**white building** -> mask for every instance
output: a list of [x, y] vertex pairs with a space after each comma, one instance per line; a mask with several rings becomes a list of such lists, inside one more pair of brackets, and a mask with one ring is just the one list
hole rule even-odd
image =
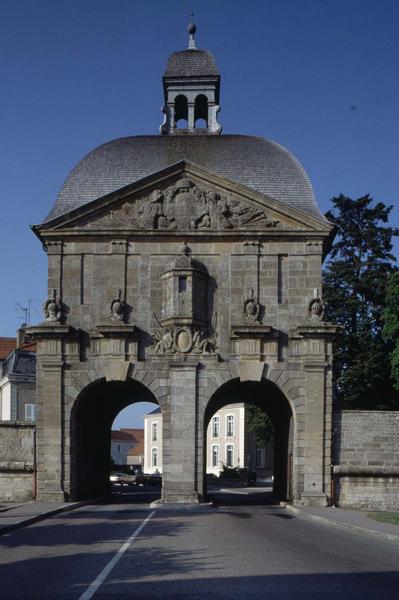
[[[211, 419], [207, 429], [206, 472], [218, 476], [222, 470], [223, 466], [256, 469], [260, 475], [272, 474], [272, 455], [271, 448], [257, 448], [255, 442], [253, 434], [247, 431], [245, 426], [246, 420], [246, 414], [245, 403], [228, 405], [217, 411]], [[144, 472], [150, 474], [157, 471], [162, 473], [162, 417], [161, 410], [158, 406], [156, 409], [144, 416]]]
[[111, 457], [115, 465], [127, 465], [134, 467], [143, 468], [144, 450], [144, 434], [143, 429], [133, 428], [122, 428], [119, 430], [111, 430]]
[[130, 434], [123, 431], [117, 430], [111, 430], [111, 458], [115, 466], [116, 465], [126, 465], [128, 452], [133, 448], [135, 443], [134, 440]]
[[[36, 421], [36, 345], [32, 343], [30, 344], [24, 344], [16, 349], [17, 341], [15, 338], [0, 338], [0, 421]], [[14, 349], [10, 348], [14, 345]]]
[[161, 410], [159, 407], [144, 416], [144, 473], [149, 474], [157, 472], [162, 473], [162, 417]]
[[214, 474], [218, 476], [224, 465], [228, 467], [238, 467], [243, 468], [248, 466], [248, 440], [246, 439], [245, 424], [245, 408], [244, 404], [234, 404], [225, 406], [221, 409], [212, 417], [207, 429], [207, 449], [206, 472]]

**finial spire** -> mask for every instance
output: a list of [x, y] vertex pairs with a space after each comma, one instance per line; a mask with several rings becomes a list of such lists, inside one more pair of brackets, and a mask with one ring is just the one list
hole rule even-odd
[[188, 49], [196, 49], [195, 42], [195, 38], [194, 38], [196, 31], [196, 26], [193, 22], [193, 18], [194, 14], [193, 11], [190, 16], [190, 22], [187, 29], [189, 34], [189, 42]]

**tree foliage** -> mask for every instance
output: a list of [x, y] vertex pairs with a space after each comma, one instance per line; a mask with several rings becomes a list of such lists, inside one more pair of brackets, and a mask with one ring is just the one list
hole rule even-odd
[[254, 405], [248, 405], [246, 408], [247, 420], [247, 424], [249, 431], [253, 432], [255, 436], [257, 447], [264, 447], [273, 440], [273, 427], [269, 416], [260, 408]]
[[395, 258], [392, 254], [392, 237], [398, 234], [397, 230], [387, 225], [392, 207], [376, 202], [368, 195], [355, 200], [342, 195], [332, 199], [333, 209], [325, 215], [338, 229], [323, 275], [324, 297], [327, 304], [325, 318], [341, 326], [343, 331], [336, 344], [334, 356], [334, 397], [342, 408], [382, 409], [399, 408], [399, 398], [390, 376], [389, 347], [382, 333], [383, 326], [382, 315], [389, 277], [395, 270]]
[[390, 353], [391, 377], [395, 388], [399, 393], [399, 272], [395, 271], [390, 277], [388, 282], [385, 306], [383, 313], [383, 336], [386, 343], [390, 345]]

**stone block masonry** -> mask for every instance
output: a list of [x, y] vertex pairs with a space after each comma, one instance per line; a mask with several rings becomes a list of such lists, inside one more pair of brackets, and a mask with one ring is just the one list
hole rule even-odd
[[16, 502], [32, 500], [34, 497], [34, 446], [35, 426], [32, 424], [13, 422], [2, 422], [0, 425], [0, 501], [5, 502], [11, 501]]
[[395, 511], [399, 510], [399, 412], [389, 411], [343, 411], [334, 415], [333, 421], [334, 433], [334, 472], [335, 501], [338, 506], [358, 509]]

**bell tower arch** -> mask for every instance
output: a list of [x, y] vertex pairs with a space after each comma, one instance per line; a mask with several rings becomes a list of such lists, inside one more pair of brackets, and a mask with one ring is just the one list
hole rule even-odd
[[[164, 103], [162, 110], [165, 116], [164, 121], [160, 128], [160, 132], [165, 135], [188, 134], [219, 134], [223, 131], [217, 117], [220, 110], [220, 75], [213, 56], [210, 52], [196, 48], [195, 41], [196, 26], [191, 22], [188, 27], [189, 37], [189, 44], [186, 50], [173, 53], [170, 57], [163, 77]], [[178, 126], [182, 119], [186, 123], [186, 127]], [[201, 127], [199, 121], [205, 123], [205, 127]]]

